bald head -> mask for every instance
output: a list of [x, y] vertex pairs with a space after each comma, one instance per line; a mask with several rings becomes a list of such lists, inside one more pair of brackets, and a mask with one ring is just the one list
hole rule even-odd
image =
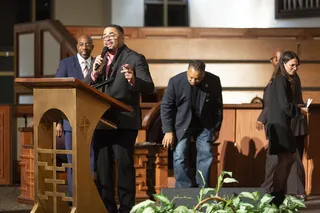
[[79, 36], [77, 40], [78, 44], [79, 42], [79, 41], [83, 39], [89, 41], [92, 45], [93, 42], [90, 36], [84, 34], [80, 36]]
[[94, 47], [91, 37], [87, 35], [82, 35], [78, 37], [77, 42], [77, 48], [78, 52], [82, 58], [87, 59], [91, 56], [92, 51]]
[[279, 48], [277, 48], [273, 53], [272, 58], [271, 56], [270, 61], [274, 67], [276, 66], [283, 52], [283, 49]]

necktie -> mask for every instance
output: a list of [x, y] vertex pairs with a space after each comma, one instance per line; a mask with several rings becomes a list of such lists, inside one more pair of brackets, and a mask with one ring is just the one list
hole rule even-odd
[[82, 73], [83, 71], [83, 75], [85, 78], [88, 73], [88, 66], [86, 61], [84, 61], [81, 63], [85, 65], [84, 66]]

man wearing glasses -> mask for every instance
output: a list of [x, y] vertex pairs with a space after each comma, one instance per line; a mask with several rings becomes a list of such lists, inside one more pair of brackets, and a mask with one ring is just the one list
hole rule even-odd
[[[132, 107], [134, 112], [122, 112], [115, 109], [111, 109], [105, 112], [104, 116], [119, 128], [115, 130], [96, 129], [93, 140], [97, 164], [97, 186], [102, 199], [109, 213], [129, 213], [135, 202], [135, 172], [133, 158], [135, 141], [138, 131], [141, 127], [140, 98], [140, 93], [148, 94], [154, 92], [154, 85], [150, 74], [148, 65], [144, 56], [128, 48], [124, 43], [124, 32], [123, 28], [117, 25], [109, 25], [104, 30], [102, 38], [104, 46], [108, 48], [106, 55], [102, 59], [101, 55], [97, 56], [91, 70], [85, 80], [88, 84], [93, 85], [101, 83], [110, 78], [115, 79], [101, 88], [103, 92]], [[118, 173], [118, 195], [120, 203], [119, 212], [114, 197], [114, 159], [117, 163]]]

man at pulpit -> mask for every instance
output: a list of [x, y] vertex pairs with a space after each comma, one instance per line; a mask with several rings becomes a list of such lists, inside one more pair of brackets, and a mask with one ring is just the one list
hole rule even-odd
[[[189, 62], [188, 71], [180, 73], [169, 80], [168, 86], [163, 97], [161, 105], [161, 112], [162, 128], [165, 135], [162, 142], [164, 147], [172, 147], [173, 151], [173, 163], [176, 188], [186, 188], [198, 186], [202, 187], [204, 185], [201, 177], [198, 172], [196, 174], [196, 183], [194, 183], [193, 178], [190, 173], [188, 158], [191, 138], [193, 138], [196, 144], [197, 154], [196, 171], [200, 170], [206, 183], [204, 187], [207, 187], [210, 179], [209, 175], [213, 158], [212, 147], [212, 143], [218, 139], [223, 117], [222, 89], [219, 77], [211, 73], [205, 71], [205, 62], [198, 60]], [[177, 143], [173, 143], [176, 139]]]
[[[129, 213], [135, 202], [135, 191], [136, 187], [135, 176], [135, 171], [133, 158], [134, 152], [134, 146], [138, 132], [141, 127], [140, 93], [149, 94], [154, 91], [154, 85], [149, 70], [148, 64], [144, 56], [128, 48], [124, 42], [124, 31], [122, 27], [117, 25], [109, 25], [103, 30], [102, 40], [104, 47], [103, 51], [104, 56], [98, 55], [88, 75], [85, 79], [85, 82], [93, 86], [108, 82], [108, 83], [99, 88], [105, 93], [132, 107], [133, 112], [124, 112], [112, 108], [105, 113], [103, 117], [112, 122], [117, 126], [117, 130], [100, 129], [96, 129], [93, 137], [94, 149], [97, 161], [96, 170], [97, 168], [97, 186], [102, 199], [109, 213]], [[117, 179], [118, 189], [118, 196], [120, 203], [119, 212], [115, 201], [114, 184], [114, 160], [118, 169]], [[109, 51], [105, 52], [106, 48]]]
[[[60, 63], [56, 75], [57, 78], [73, 77], [78, 79], [83, 80], [88, 73], [88, 71], [94, 60], [91, 56], [94, 46], [91, 38], [86, 35], [81, 35], [77, 40], [77, 49], [78, 53], [76, 55], [63, 59]], [[61, 137], [64, 132], [65, 148], [67, 150], [72, 150], [72, 129], [69, 122], [66, 120], [61, 120], [57, 125], [56, 129], [57, 131], [57, 136]], [[67, 168], [68, 184], [68, 196], [72, 196], [72, 172], [71, 168]], [[90, 159], [91, 169], [93, 170], [94, 165], [93, 154], [92, 149], [90, 155]], [[72, 163], [72, 155], [67, 155], [68, 163]]]

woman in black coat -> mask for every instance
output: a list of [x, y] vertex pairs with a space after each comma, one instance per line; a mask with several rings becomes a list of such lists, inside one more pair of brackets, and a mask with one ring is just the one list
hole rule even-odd
[[273, 191], [271, 194], [275, 196], [274, 203], [279, 206], [283, 202], [288, 178], [292, 164], [295, 160], [296, 156], [296, 145], [294, 135], [291, 126], [291, 119], [300, 116], [300, 107], [294, 104], [293, 97], [295, 93], [295, 80], [294, 76], [300, 63], [298, 56], [291, 51], [284, 52], [277, 65], [271, 79], [272, 83], [270, 86], [270, 93], [268, 106], [267, 125], [267, 134], [270, 143], [269, 154], [278, 156], [278, 163], [275, 169], [273, 180]]
[[[297, 158], [291, 167], [291, 171], [288, 177], [287, 185], [286, 194], [294, 195], [300, 198], [305, 198], [305, 176], [304, 167], [302, 163], [302, 157], [304, 150], [304, 141], [307, 134], [307, 123], [305, 115], [302, 114], [298, 117], [292, 118], [291, 123], [291, 127], [293, 131], [293, 135], [295, 136], [295, 141], [297, 148]], [[264, 181], [260, 187], [265, 188], [267, 193], [271, 193], [273, 190], [273, 177], [274, 171], [277, 165], [278, 161], [277, 155], [271, 155], [267, 154], [265, 173], [265, 177]], [[267, 127], [267, 123], [268, 105], [270, 99], [269, 96], [272, 81], [270, 81], [264, 90], [263, 99], [263, 109], [260, 114], [257, 120], [256, 127], [259, 131], [260, 130], [264, 129], [263, 126]], [[297, 71], [294, 76], [294, 80], [295, 90], [293, 97], [293, 103], [297, 105], [303, 105], [304, 103], [302, 98], [301, 83]], [[274, 53], [273, 57], [270, 60], [274, 68], [275, 68], [283, 52], [281, 49], [277, 49]], [[266, 134], [268, 130], [265, 128]], [[269, 151], [269, 145], [268, 147], [268, 153]]]

